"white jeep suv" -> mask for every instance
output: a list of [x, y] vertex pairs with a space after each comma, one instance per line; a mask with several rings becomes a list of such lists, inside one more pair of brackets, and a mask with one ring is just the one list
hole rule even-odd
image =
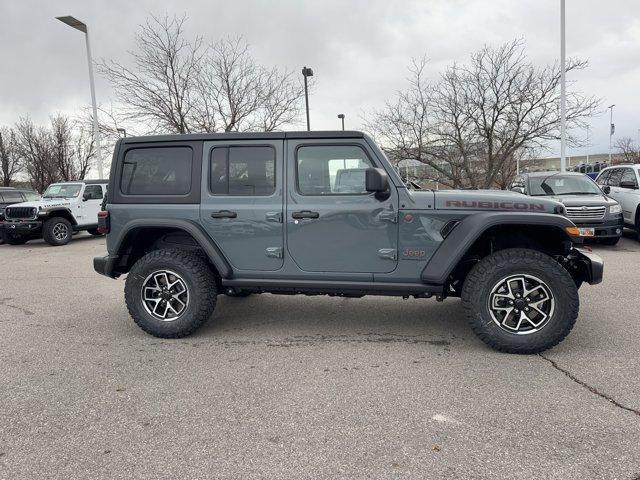
[[0, 227], [3, 231], [7, 243], [14, 245], [19, 245], [36, 238], [42, 238], [51, 245], [56, 246], [65, 245], [71, 240], [73, 233], [84, 230], [93, 235], [102, 235], [98, 230], [98, 213], [101, 209], [101, 204], [107, 189], [108, 180], [85, 180], [51, 184], [45, 191], [40, 200], [14, 204], [9, 206], [5, 209], [4, 222], [0, 223]]
[[610, 197], [614, 199], [621, 205], [625, 226], [634, 229], [638, 235], [638, 239], [640, 239], [640, 191], [639, 187], [640, 181], [640, 164], [633, 165], [620, 165], [608, 167], [602, 170], [598, 176], [596, 181]]

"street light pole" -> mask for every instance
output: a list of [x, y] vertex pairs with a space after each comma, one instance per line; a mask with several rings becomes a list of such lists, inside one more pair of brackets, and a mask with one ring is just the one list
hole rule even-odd
[[344, 124], [345, 119], [345, 115], [343, 114], [338, 114], [337, 118], [341, 120], [342, 124], [342, 129], [344, 132], [345, 128], [345, 122]]
[[310, 123], [309, 108], [308, 87], [308, 83], [307, 78], [313, 75], [313, 70], [305, 66], [302, 70], [304, 81], [305, 101], [306, 111], [307, 131], [310, 131]]
[[565, 0], [561, 0], [561, 57], [560, 61], [561, 73], [561, 143], [560, 162], [561, 172], [566, 172], [566, 160], [565, 156], [566, 152], [566, 62], [565, 55], [566, 57], [565, 36]]
[[99, 130], [97, 112], [97, 108], [93, 67], [89, 35], [87, 25], [81, 21], [71, 16], [55, 17], [62, 22], [84, 33], [85, 35], [90, 85], [92, 103], [93, 117], [93, 132], [97, 159], [98, 175], [101, 179], [104, 178], [102, 155]]
[[609, 147], [608, 156], [609, 166], [613, 165], [612, 164], [612, 156], [611, 152], [612, 144], [612, 137], [615, 131], [615, 127], [613, 123], [613, 109], [616, 105], [614, 103], [607, 108], [610, 109], [610, 118], [609, 139]]

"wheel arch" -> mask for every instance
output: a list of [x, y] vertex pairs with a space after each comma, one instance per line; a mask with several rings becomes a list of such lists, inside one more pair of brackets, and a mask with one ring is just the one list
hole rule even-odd
[[70, 222], [72, 226], [76, 227], [78, 224], [71, 211], [67, 208], [57, 208], [45, 211], [45, 215], [40, 217], [43, 222], [54, 218], [59, 217], [63, 218]]
[[576, 226], [568, 219], [558, 214], [495, 212], [482, 212], [467, 216], [454, 227], [443, 241], [422, 271], [421, 277], [423, 282], [431, 284], [446, 284], [454, 272], [464, 277], [476, 261], [498, 250], [521, 247], [534, 249], [550, 255], [562, 255], [568, 253], [574, 243], [582, 243], [580, 237], [571, 237], [564, 228]]
[[232, 278], [232, 268], [215, 242], [196, 224], [187, 220], [174, 220], [140, 219], [129, 222], [124, 226], [110, 251], [110, 255], [119, 258], [114, 267], [117, 274], [127, 273], [136, 261], [150, 251], [166, 248], [178, 248], [202, 252], [216, 272], [222, 278]]

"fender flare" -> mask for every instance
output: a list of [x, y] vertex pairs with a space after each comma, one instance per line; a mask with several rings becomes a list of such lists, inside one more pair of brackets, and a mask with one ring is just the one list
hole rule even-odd
[[135, 230], [141, 228], [172, 228], [184, 231], [192, 236], [205, 253], [222, 278], [229, 279], [232, 275], [232, 269], [229, 263], [216, 243], [200, 226], [193, 222], [186, 220], [173, 219], [169, 220], [157, 219], [138, 219], [127, 222], [123, 227], [117, 240], [113, 251], [109, 256], [117, 256], [121, 255], [128, 235]]
[[575, 227], [574, 223], [566, 217], [557, 214], [539, 213], [493, 212], [481, 212], [468, 215], [457, 224], [437, 249], [424, 268], [421, 274], [422, 281], [429, 284], [444, 284], [456, 266], [476, 240], [490, 228], [500, 225], [540, 226], [557, 228], [570, 240], [576, 243], [581, 241], [575, 237], [571, 237], [565, 232], [565, 227]]
[[72, 226], [77, 226], [78, 224], [70, 208], [64, 207], [52, 207], [50, 210], [45, 208], [46, 209], [41, 209], [38, 213], [38, 218], [44, 222], [48, 219], [60, 215], [55, 215], [58, 213], [63, 211], [66, 215], [62, 218], [70, 219]]

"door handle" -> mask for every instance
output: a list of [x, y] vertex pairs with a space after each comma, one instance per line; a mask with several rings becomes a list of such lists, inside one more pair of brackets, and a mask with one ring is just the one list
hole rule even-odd
[[302, 210], [304, 211], [300, 211], [292, 212], [292, 218], [295, 219], [306, 219], [304, 218], [312, 219], [316, 219], [320, 216], [318, 212], [311, 211], [307, 210]]
[[214, 218], [235, 218], [237, 217], [237, 213], [232, 211], [226, 210], [221, 210], [219, 211], [215, 211], [211, 213], [211, 217]]

